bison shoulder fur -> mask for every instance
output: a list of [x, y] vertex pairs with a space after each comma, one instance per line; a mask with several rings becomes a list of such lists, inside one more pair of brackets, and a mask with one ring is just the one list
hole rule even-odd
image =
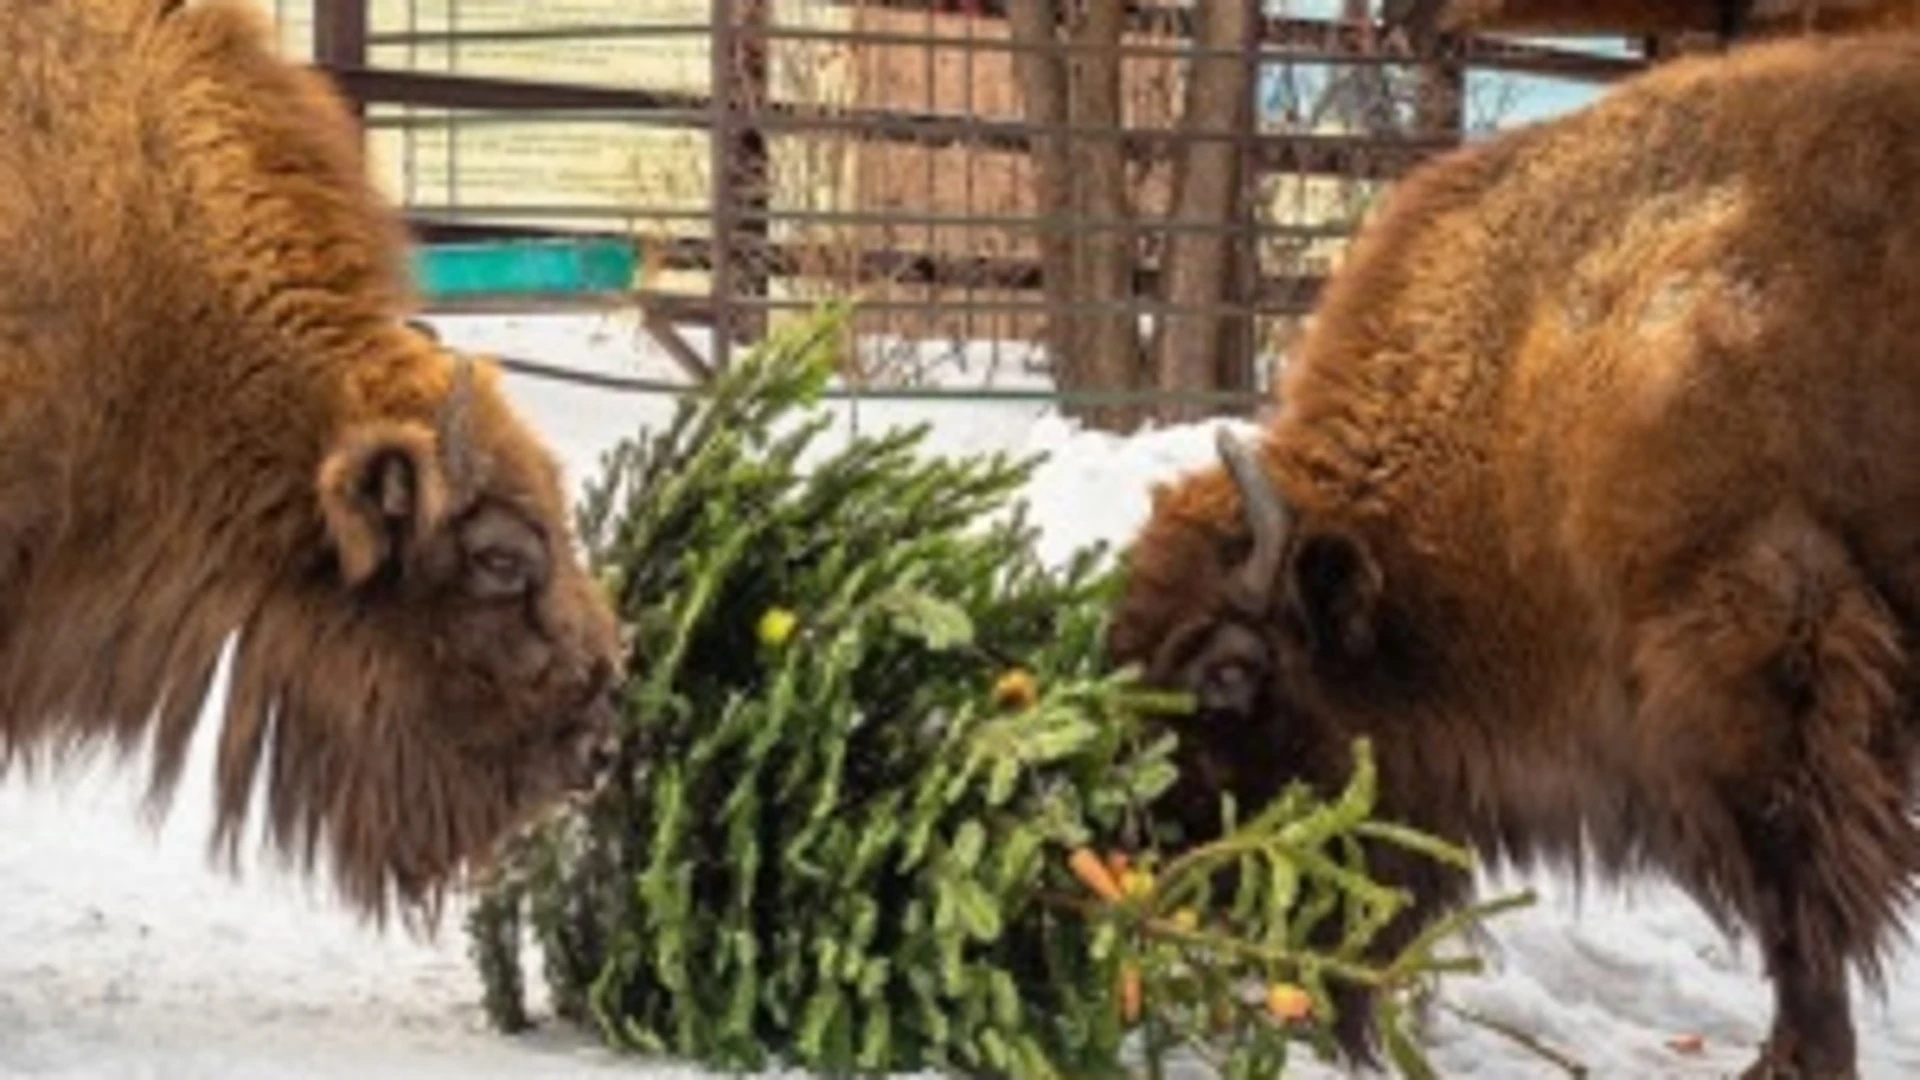
[[239, 0], [185, 6], [160, 0], [0, 1], [0, 746], [5, 761], [28, 764], [101, 743], [151, 751], [154, 808], [165, 807], [229, 640], [232, 678], [218, 729], [214, 852], [235, 856], [257, 786], [270, 842], [308, 872], [328, 872], [346, 899], [371, 916], [436, 912], [446, 887], [529, 814], [580, 781], [610, 722], [620, 651], [609, 605], [576, 559], [556, 463], [503, 402], [495, 364], [456, 357], [410, 327], [400, 222], [369, 182], [352, 117], [318, 74], [275, 57], [267, 22]]
[[[1773, 1028], [1752, 1076], [1848, 1076], [1856, 1067], [1848, 972], [1876, 976], [1920, 863], [1920, 835], [1912, 819], [1920, 554], [1920, 38], [1892, 35], [1768, 44], [1657, 68], [1579, 112], [1454, 152], [1409, 176], [1356, 241], [1280, 385], [1278, 409], [1257, 438], [1225, 441], [1223, 464], [1162, 487], [1127, 553], [1127, 583], [1110, 627], [1113, 656], [1194, 692], [1206, 719], [1186, 732], [1184, 779], [1169, 804], [1204, 832], [1223, 789], [1259, 800], [1294, 778], [1331, 788], [1345, 780], [1353, 738], [1370, 737], [1380, 764], [1383, 811], [1511, 861], [1666, 873], [1728, 929], [1751, 928], [1776, 993]], [[1462, 896], [1470, 882], [1415, 862], [1386, 862], [1423, 901], [1383, 942]], [[1343, 1028], [1348, 1051], [1370, 1057], [1373, 1034], [1350, 1008]]]

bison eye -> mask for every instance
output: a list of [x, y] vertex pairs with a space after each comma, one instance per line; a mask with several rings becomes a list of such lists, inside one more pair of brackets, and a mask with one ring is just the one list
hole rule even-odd
[[515, 511], [497, 505], [483, 507], [462, 525], [461, 546], [465, 552], [464, 583], [469, 593], [481, 599], [507, 599], [522, 596], [542, 586], [548, 573], [547, 552], [542, 535], [523, 517]]
[[470, 557], [470, 586], [475, 594], [486, 599], [504, 598], [521, 595], [528, 591], [533, 583], [532, 568], [528, 561], [516, 552], [503, 549], [489, 549], [475, 552]]

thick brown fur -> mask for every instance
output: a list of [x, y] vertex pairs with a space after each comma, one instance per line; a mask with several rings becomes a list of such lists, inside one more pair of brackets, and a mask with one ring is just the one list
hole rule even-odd
[[[1238, 489], [1218, 467], [1156, 492], [1151, 519], [1133, 542], [1110, 641], [1116, 658], [1196, 691], [1212, 716], [1188, 729], [1190, 773], [1174, 804], [1201, 829], [1222, 787], [1258, 799], [1294, 777], [1332, 788], [1346, 779], [1351, 738], [1370, 736], [1380, 761], [1384, 812], [1525, 865], [1539, 860], [1669, 874], [1728, 928], [1753, 928], [1777, 993], [1774, 1029], [1752, 1076], [1852, 1076], [1856, 1064], [1846, 970], [1876, 977], [1920, 867], [1920, 833], [1909, 814], [1915, 769], [1915, 630], [1920, 628], [1920, 38], [1891, 36], [1768, 44], [1664, 66], [1580, 112], [1452, 153], [1409, 176], [1357, 240], [1286, 375], [1257, 455], [1292, 516], [1279, 573], [1261, 610], [1240, 613], [1225, 583], [1250, 546]], [[1424, 902], [1388, 939], [1465, 894], [1467, 880], [1397, 862]], [[1368, 1057], [1372, 1034], [1348, 1011], [1347, 1049]], [[1251, 681], [1259, 694], [1243, 707], [1232, 688]]]
[[400, 220], [370, 184], [353, 120], [322, 77], [276, 57], [265, 19], [240, 0], [182, 6], [161, 0], [0, 0], [0, 752], [0, 762], [55, 758], [106, 739], [124, 748], [151, 747], [153, 805], [163, 808], [178, 776], [222, 647], [237, 631], [231, 692], [218, 742], [215, 851], [235, 856], [258, 782], [271, 841], [308, 871], [324, 863], [347, 900], [368, 914], [432, 912], [454, 877], [526, 816], [575, 782], [610, 721], [619, 645], [607, 602], [577, 562], [555, 462], [503, 402], [494, 365], [475, 361], [460, 395], [454, 358], [404, 323], [409, 303]]

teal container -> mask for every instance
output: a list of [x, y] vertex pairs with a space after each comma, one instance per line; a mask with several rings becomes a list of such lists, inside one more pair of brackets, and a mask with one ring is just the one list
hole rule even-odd
[[416, 287], [428, 298], [476, 294], [593, 292], [630, 289], [635, 276], [636, 254], [631, 243], [615, 239], [525, 239], [424, 245], [414, 248], [412, 262]]

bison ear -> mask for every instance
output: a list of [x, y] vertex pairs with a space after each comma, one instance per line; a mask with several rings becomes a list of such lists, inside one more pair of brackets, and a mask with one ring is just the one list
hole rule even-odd
[[1361, 540], [1343, 531], [1319, 531], [1301, 538], [1290, 562], [1288, 577], [1288, 604], [1316, 651], [1357, 661], [1370, 655], [1377, 640], [1378, 610], [1385, 582], [1378, 564]]
[[358, 586], [383, 570], [399, 566], [409, 551], [438, 527], [448, 511], [448, 492], [433, 433], [423, 425], [382, 423], [366, 425], [345, 434], [324, 460], [319, 475], [319, 501], [345, 582]]

